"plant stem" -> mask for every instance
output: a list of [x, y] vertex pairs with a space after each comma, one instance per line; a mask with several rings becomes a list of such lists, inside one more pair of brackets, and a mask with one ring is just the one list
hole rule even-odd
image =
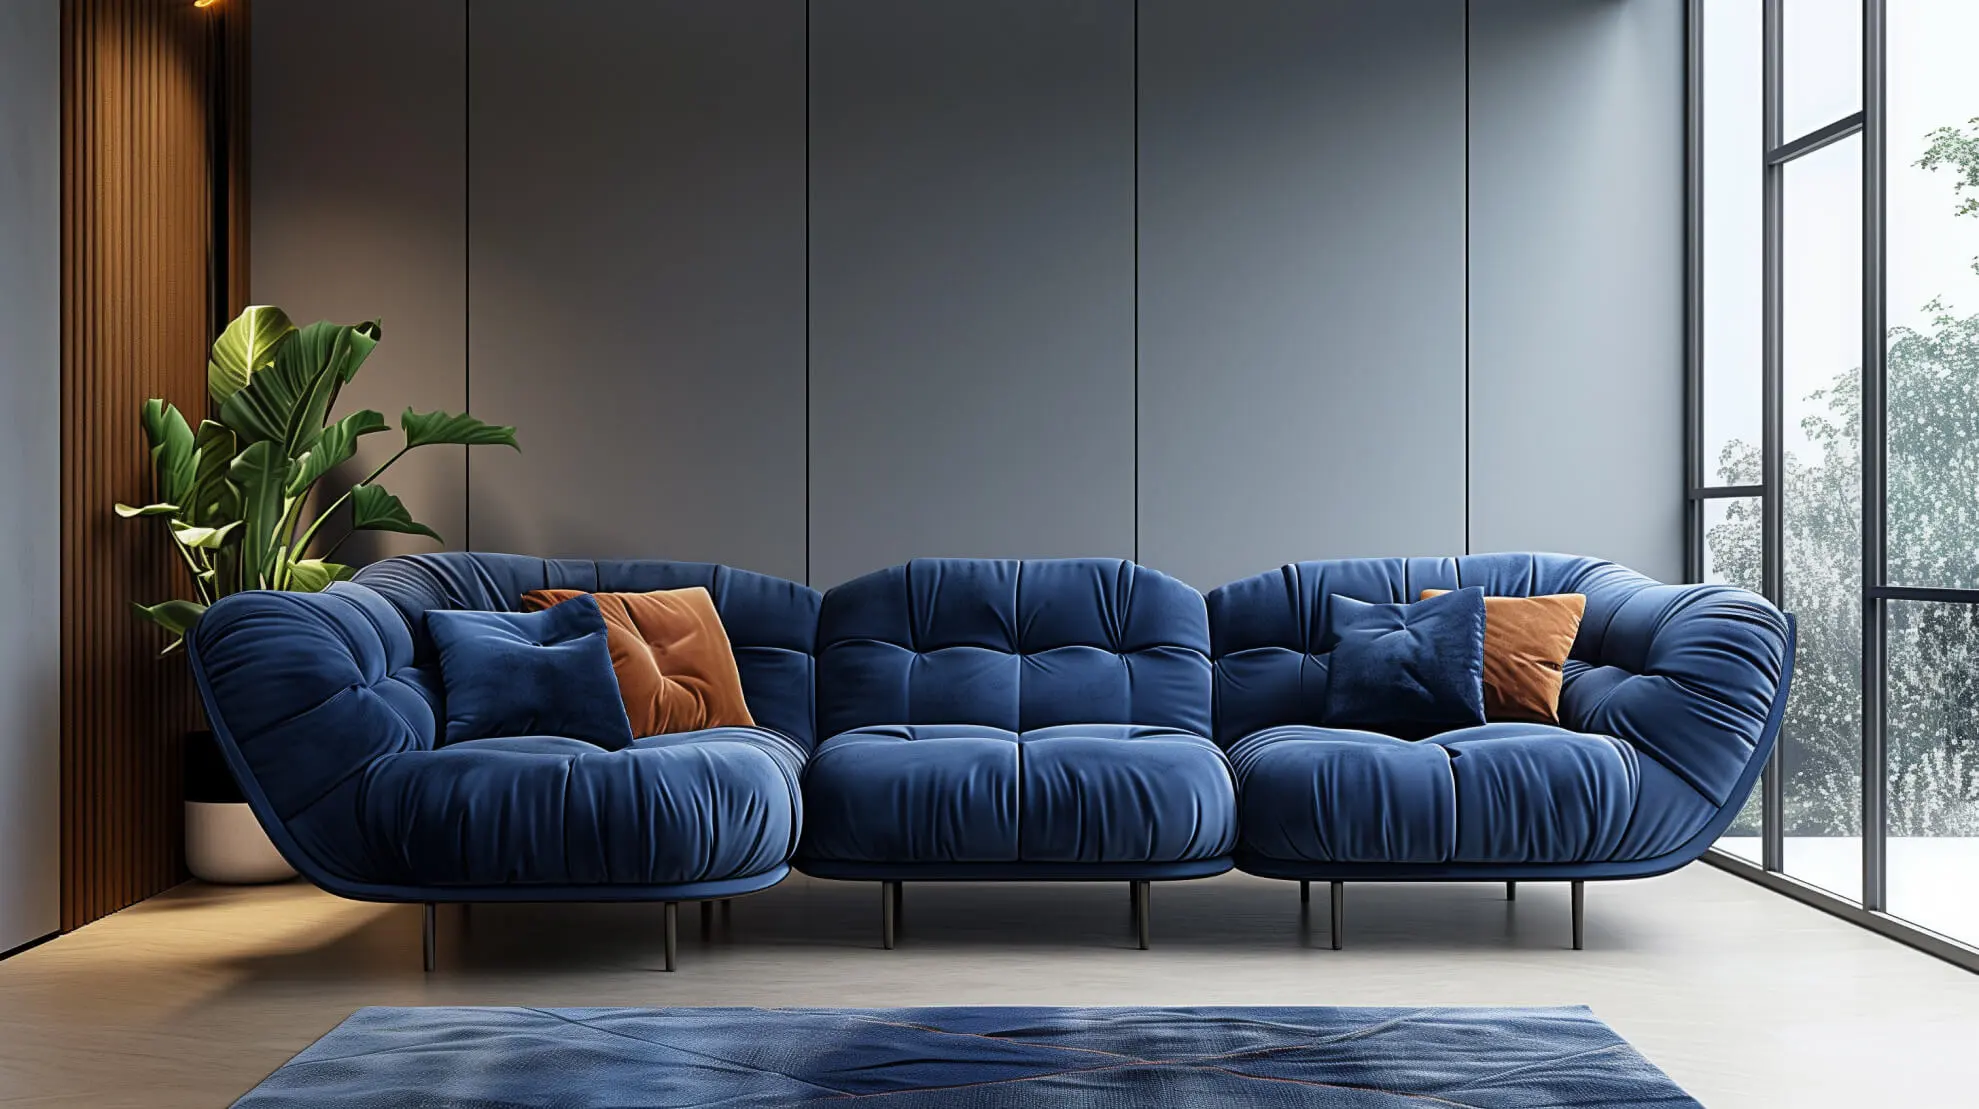
[[354, 485], [321, 511], [293, 547], [298, 556], [304, 555], [320, 529], [329, 519], [351, 496], [355, 488], [371, 483], [393, 464], [411, 450], [411, 446], [403, 446], [362, 480]]

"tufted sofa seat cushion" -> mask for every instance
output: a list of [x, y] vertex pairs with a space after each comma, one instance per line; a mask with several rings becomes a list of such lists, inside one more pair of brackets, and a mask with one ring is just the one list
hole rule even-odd
[[1609, 861], [1623, 842], [1640, 795], [1638, 755], [1630, 745], [1611, 737], [1572, 732], [1543, 724], [1501, 723], [1450, 731], [1429, 740], [1411, 742], [1369, 732], [1295, 725], [1266, 729], [1237, 742], [1228, 752], [1239, 783], [1239, 812], [1245, 853], [1282, 862], [1359, 863], [1555, 863]]
[[805, 860], [908, 865], [1005, 863], [1064, 864], [1170, 863], [1221, 858], [1234, 847], [1236, 796], [1223, 752], [1203, 736], [1167, 728], [1119, 724], [1057, 725], [1020, 733], [979, 725], [906, 725], [865, 727], [838, 735], [819, 747], [807, 770]]
[[644, 739], [625, 750], [607, 752], [583, 741], [553, 737], [483, 739], [391, 755], [370, 764], [364, 775], [358, 811], [378, 877], [391, 882], [444, 886], [660, 884], [706, 882], [763, 873], [781, 865], [795, 848], [802, 817], [797, 792], [804, 753], [787, 739], [759, 728], [723, 728]]

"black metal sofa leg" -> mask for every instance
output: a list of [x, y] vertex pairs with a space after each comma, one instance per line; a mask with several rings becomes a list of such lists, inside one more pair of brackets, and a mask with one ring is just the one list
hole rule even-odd
[[664, 904], [664, 971], [671, 972], [676, 970], [678, 944], [677, 931], [678, 903], [669, 901]]
[[1571, 882], [1572, 920], [1572, 946], [1574, 950], [1584, 950], [1584, 929], [1585, 883], [1579, 879]]
[[1343, 945], [1344, 921], [1344, 881], [1332, 881], [1331, 886], [1331, 946], [1333, 950], [1340, 950]]
[[1133, 883], [1135, 902], [1135, 918], [1138, 946], [1142, 950], [1150, 949], [1151, 913], [1151, 881], [1141, 880]]
[[437, 939], [436, 904], [427, 901], [423, 908], [422, 938], [423, 942], [423, 965], [426, 972], [430, 973], [436, 971], [437, 957]]
[[1517, 881], [1506, 881], [1506, 901], [1517, 901]]
[[1310, 880], [1302, 880], [1299, 882], [1300, 896], [1301, 905], [1310, 903]]

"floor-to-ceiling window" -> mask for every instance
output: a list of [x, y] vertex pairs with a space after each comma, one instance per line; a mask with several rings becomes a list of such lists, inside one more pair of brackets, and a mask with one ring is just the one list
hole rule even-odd
[[1779, 749], [1758, 792], [1718, 848], [1881, 926], [1919, 925], [1941, 936], [1919, 938], [1946, 954], [1942, 937], [1979, 946], [1979, 69], [1970, 60], [1979, 36], [1979, 4], [1969, 0], [1691, 0], [1692, 260], [1691, 573], [1764, 592], [1798, 617], [1799, 645], [1793, 693]]

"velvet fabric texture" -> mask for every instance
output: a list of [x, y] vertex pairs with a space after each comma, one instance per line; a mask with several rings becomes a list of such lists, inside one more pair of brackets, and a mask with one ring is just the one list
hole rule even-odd
[[[1608, 878], [1658, 874], [1696, 858], [1737, 814], [1777, 738], [1794, 656], [1793, 621], [1756, 594], [1726, 586], [1664, 585], [1609, 562], [1562, 555], [1496, 554], [1454, 558], [1354, 559], [1299, 563], [1225, 585], [1207, 594], [1216, 676], [1216, 739], [1227, 751], [1239, 781], [1240, 868], [1279, 878]], [[1323, 718], [1335, 652], [1326, 632], [1342, 600], [1400, 604], [1428, 589], [1458, 590], [1470, 586], [1492, 596], [1584, 595], [1587, 607], [1565, 670], [1557, 725], [1493, 723], [1406, 743], [1370, 732], [1313, 725]]]
[[[1666, 586], [1599, 559], [1530, 554], [1298, 563], [1202, 594], [1155, 571], [1116, 561], [931, 560], [880, 572], [822, 595], [797, 583], [704, 563], [602, 562], [453, 552], [388, 559], [321, 593], [248, 592], [221, 599], [187, 639], [188, 658], [228, 764], [277, 847], [308, 879], [341, 896], [395, 901], [672, 900], [735, 896], [775, 884], [802, 843], [808, 870], [849, 878], [1136, 880], [1199, 877], [1236, 865], [1271, 878], [1533, 880], [1647, 877], [1693, 860], [1736, 816], [1775, 741], [1792, 671], [1793, 621], [1754, 593], [1722, 586]], [[704, 586], [727, 630], [755, 728], [718, 728], [639, 739], [614, 752], [556, 731], [441, 745], [452, 703], [429, 610], [517, 611], [529, 590], [636, 593]], [[1401, 605], [1425, 590], [1472, 587], [1496, 597], [1584, 594], [1587, 608], [1563, 674], [1558, 726], [1521, 722], [1461, 728], [1418, 741], [1323, 725], [1337, 643], [1328, 634], [1342, 600]], [[615, 681], [589, 699], [622, 712]]]
[[535, 613], [433, 611], [426, 614], [427, 629], [438, 649], [447, 710], [445, 743], [501, 737], [558, 736], [590, 743], [612, 751], [631, 745], [634, 737], [618, 693], [603, 616], [596, 600], [581, 597], [570, 604]]
[[[702, 586], [642, 593], [591, 593], [603, 613], [612, 663], [621, 696], [635, 736], [652, 736], [728, 727], [753, 727], [733, 651], [709, 592]], [[524, 610], [539, 611], [588, 594], [567, 588], [526, 591], [521, 598]]]
[[1434, 600], [1413, 604], [1372, 604], [1345, 597], [1334, 597], [1328, 636], [1333, 642], [1324, 723], [1333, 727], [1365, 729], [1411, 739], [1485, 722], [1483, 679], [1486, 616], [1482, 589], [1463, 589]]
[[1235, 839], [1234, 788], [1224, 756], [1211, 741], [1207, 620], [1200, 592], [1166, 575], [1120, 560], [923, 559], [855, 579], [828, 591], [820, 612], [818, 720], [825, 736], [805, 774], [807, 826], [797, 865], [809, 873], [844, 875], [847, 864], [894, 868], [901, 877], [968, 877], [989, 863], [1026, 875], [1073, 867], [1118, 866], [1150, 877], [1179, 862], [1226, 868]]
[[[1493, 722], [1518, 721], [1556, 724], [1564, 671], [1585, 611], [1586, 597], [1578, 593], [1523, 598], [1485, 597], [1486, 623], [1483, 675], [1486, 719]], [[1447, 590], [1425, 589], [1420, 594], [1423, 601], [1443, 594]]]

